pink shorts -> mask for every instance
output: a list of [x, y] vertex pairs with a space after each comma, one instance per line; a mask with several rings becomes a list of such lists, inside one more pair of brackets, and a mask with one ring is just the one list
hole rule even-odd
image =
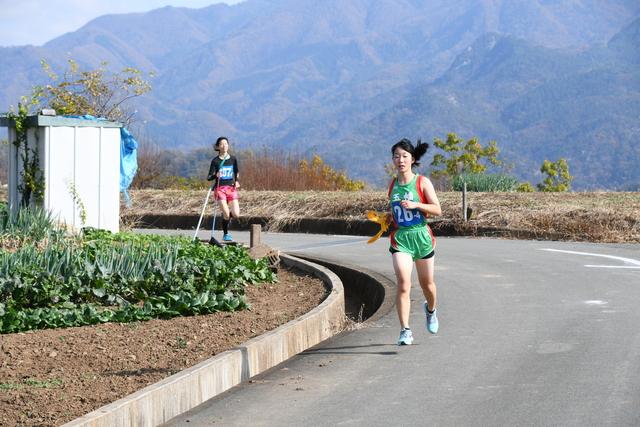
[[239, 199], [238, 193], [235, 186], [218, 186], [214, 192], [214, 196], [216, 200], [223, 200], [230, 201]]

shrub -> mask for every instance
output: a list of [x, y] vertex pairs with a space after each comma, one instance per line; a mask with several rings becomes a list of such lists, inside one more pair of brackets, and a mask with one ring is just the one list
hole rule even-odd
[[[134, 112], [129, 111], [125, 104], [131, 99], [140, 96], [151, 90], [150, 84], [145, 80], [142, 71], [127, 66], [119, 72], [109, 72], [107, 68], [108, 62], [101, 62], [98, 68], [93, 70], [81, 70], [77, 62], [72, 59], [68, 59], [68, 67], [61, 77], [52, 70], [50, 66], [45, 60], [41, 60], [42, 67], [50, 79], [50, 83], [43, 86], [37, 86], [33, 88], [34, 95], [42, 99], [44, 104], [56, 110], [58, 115], [79, 115], [90, 114], [97, 117], [104, 117], [110, 120], [123, 122], [127, 125], [131, 122]], [[148, 76], [153, 77], [153, 73]]]
[[488, 165], [480, 163], [483, 161], [495, 166], [502, 164], [502, 161], [498, 159], [499, 151], [496, 141], [490, 141], [487, 146], [482, 147], [477, 138], [473, 138], [465, 142], [454, 133], [449, 133], [444, 141], [438, 138], [434, 138], [434, 144], [436, 148], [441, 150], [445, 154], [439, 153], [434, 155], [431, 165], [434, 169], [432, 173], [433, 178], [443, 176], [454, 177], [462, 173], [482, 173], [486, 171]]
[[[233, 153], [239, 159], [239, 180], [243, 189], [252, 190], [294, 191], [307, 190], [324, 191], [328, 190], [357, 191], [364, 189], [364, 182], [350, 179], [345, 172], [336, 170], [326, 164], [320, 156], [315, 155], [310, 162], [294, 154], [264, 148], [260, 151], [244, 150]], [[210, 160], [214, 153], [202, 147], [186, 152], [162, 150], [146, 142], [138, 153], [139, 171], [132, 184], [132, 188], [181, 189], [207, 189], [212, 183], [204, 179], [208, 170]]]
[[518, 180], [515, 178], [507, 175], [499, 174], [489, 174], [477, 173], [475, 174], [465, 174], [456, 176], [453, 181], [453, 189], [456, 191], [462, 191], [463, 183], [466, 182], [468, 191], [481, 192], [510, 192], [515, 190], [518, 184]]
[[547, 176], [542, 182], [538, 184], [538, 190], [545, 192], [564, 192], [570, 190], [570, 184], [574, 177], [570, 175], [568, 162], [563, 158], [553, 162], [545, 159], [539, 171]]
[[522, 182], [516, 187], [516, 191], [519, 192], [527, 192], [527, 193], [531, 192], [535, 192], [535, 188], [533, 187], [531, 183], [527, 182]]
[[245, 151], [238, 154], [240, 165], [240, 178], [243, 188], [253, 190], [268, 190], [291, 191], [307, 190], [330, 191], [334, 190], [343, 191], [358, 191], [364, 189], [364, 182], [350, 179], [344, 171], [338, 171], [326, 164], [320, 156], [315, 155], [310, 162], [295, 155], [270, 151], [265, 150], [260, 153], [256, 153], [252, 151]]

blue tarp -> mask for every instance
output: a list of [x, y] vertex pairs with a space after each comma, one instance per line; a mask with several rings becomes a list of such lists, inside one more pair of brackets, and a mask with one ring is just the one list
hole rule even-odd
[[130, 198], [127, 191], [136, 174], [138, 166], [137, 163], [137, 153], [138, 143], [130, 132], [124, 127], [120, 128], [121, 135], [120, 156], [120, 189], [124, 194], [127, 207], [130, 207]]
[[[120, 130], [121, 139], [120, 146], [120, 190], [124, 195], [127, 207], [131, 205], [130, 198], [127, 191], [136, 174], [138, 166], [137, 163], [137, 153], [138, 143], [130, 132], [123, 126]], [[104, 121], [108, 119], [102, 118], [98, 118], [91, 115], [85, 115], [81, 116], [66, 116], [66, 117], [83, 119], [87, 120]]]

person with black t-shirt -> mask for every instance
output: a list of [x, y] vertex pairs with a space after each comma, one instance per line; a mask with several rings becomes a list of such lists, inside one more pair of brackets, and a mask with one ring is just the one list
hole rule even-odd
[[223, 231], [223, 241], [232, 241], [232, 238], [228, 231], [231, 215], [238, 218], [240, 212], [238, 198], [238, 191], [240, 184], [238, 180], [239, 174], [237, 159], [228, 153], [229, 149], [229, 143], [226, 137], [220, 136], [215, 143], [215, 149], [219, 154], [211, 160], [207, 181], [217, 180], [214, 186], [214, 196], [223, 215], [222, 225]]

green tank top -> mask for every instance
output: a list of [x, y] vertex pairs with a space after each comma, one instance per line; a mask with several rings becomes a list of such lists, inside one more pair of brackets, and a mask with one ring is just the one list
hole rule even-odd
[[427, 222], [423, 214], [417, 209], [407, 209], [402, 207], [400, 203], [404, 200], [414, 201], [420, 203], [422, 199], [417, 186], [419, 175], [416, 174], [412, 180], [408, 183], [403, 185], [399, 184], [397, 179], [394, 180], [394, 183], [389, 193], [391, 210], [396, 224], [401, 228], [415, 228], [424, 226]]

